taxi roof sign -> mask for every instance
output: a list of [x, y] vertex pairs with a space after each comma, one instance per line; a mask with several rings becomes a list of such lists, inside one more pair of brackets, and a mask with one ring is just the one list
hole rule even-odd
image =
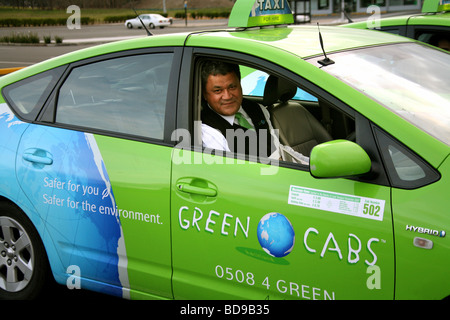
[[230, 14], [228, 26], [242, 28], [273, 25], [290, 24], [294, 23], [293, 15], [287, 0], [237, 0]]
[[450, 0], [425, 0], [422, 9], [422, 13], [434, 13], [444, 11], [450, 11]]

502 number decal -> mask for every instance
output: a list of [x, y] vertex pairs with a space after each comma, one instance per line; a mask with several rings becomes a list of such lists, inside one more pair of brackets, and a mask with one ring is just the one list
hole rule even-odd
[[372, 216], [379, 217], [379, 213], [381, 209], [382, 208], [378, 205], [376, 205], [365, 203], [363, 209], [363, 214], [367, 214]]

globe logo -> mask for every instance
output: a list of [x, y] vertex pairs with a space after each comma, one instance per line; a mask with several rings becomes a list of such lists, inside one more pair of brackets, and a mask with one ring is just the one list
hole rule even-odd
[[259, 242], [264, 251], [270, 255], [276, 257], [283, 257], [289, 254], [293, 250], [295, 239], [295, 233], [291, 223], [285, 216], [279, 213], [272, 212], [267, 214], [261, 218], [257, 228], [257, 234]]

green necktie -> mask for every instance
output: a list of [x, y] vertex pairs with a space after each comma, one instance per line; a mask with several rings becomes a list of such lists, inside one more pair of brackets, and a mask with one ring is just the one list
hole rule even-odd
[[235, 118], [237, 119], [240, 126], [247, 129], [254, 130], [253, 126], [246, 120], [242, 114], [238, 112], [238, 113], [235, 114]]

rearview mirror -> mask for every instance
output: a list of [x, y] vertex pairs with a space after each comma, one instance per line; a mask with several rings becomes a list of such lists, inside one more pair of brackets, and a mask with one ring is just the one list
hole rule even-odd
[[354, 176], [364, 174], [369, 172], [371, 168], [371, 161], [368, 155], [360, 146], [353, 142], [346, 140], [333, 140], [316, 146], [312, 149], [310, 157], [310, 172], [313, 177], [320, 178], [333, 178]]

